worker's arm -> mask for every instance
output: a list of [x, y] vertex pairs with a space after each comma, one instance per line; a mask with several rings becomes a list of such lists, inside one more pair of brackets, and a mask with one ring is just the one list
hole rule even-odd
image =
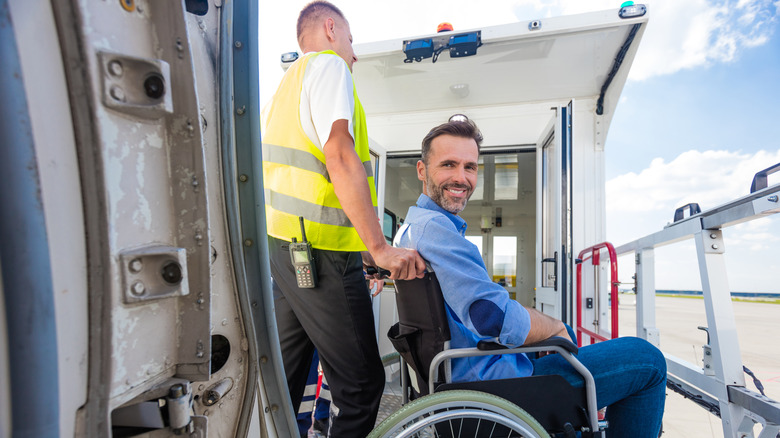
[[566, 328], [562, 321], [551, 317], [535, 309], [526, 307], [530, 317], [530, 330], [523, 345], [529, 345], [549, 338], [553, 336], [559, 336], [572, 341]]
[[386, 242], [373, 206], [366, 175], [363, 165], [354, 148], [354, 141], [349, 132], [347, 120], [341, 119], [333, 122], [329, 137], [323, 148], [328, 172], [336, 194], [343, 209], [377, 265], [390, 271], [392, 279], [411, 279], [422, 276], [425, 269], [425, 263], [415, 250], [393, 247]]

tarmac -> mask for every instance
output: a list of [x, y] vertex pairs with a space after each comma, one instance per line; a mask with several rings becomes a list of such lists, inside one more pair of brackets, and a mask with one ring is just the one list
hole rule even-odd
[[[780, 333], [780, 305], [771, 303], [734, 301], [733, 306], [743, 364], [752, 371], [763, 384], [766, 395], [773, 400], [780, 400], [780, 350], [777, 346], [777, 338]], [[697, 298], [657, 296], [656, 301], [656, 324], [660, 334], [660, 347], [664, 352], [688, 361], [695, 366], [702, 366], [702, 346], [706, 341], [706, 334], [696, 327], [707, 325], [703, 299]], [[663, 425], [663, 438], [700, 438], [723, 437], [723, 429], [719, 418], [668, 389]], [[621, 336], [636, 334], [636, 296], [632, 294], [621, 294], [619, 301], [619, 332]], [[746, 375], [746, 388], [758, 392], [750, 377]], [[756, 437], [760, 431], [760, 426], [753, 429]]]

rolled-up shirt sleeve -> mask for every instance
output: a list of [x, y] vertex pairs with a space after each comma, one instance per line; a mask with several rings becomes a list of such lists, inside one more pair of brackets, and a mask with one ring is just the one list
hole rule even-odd
[[422, 257], [428, 261], [437, 275], [444, 297], [449, 309], [462, 324], [481, 339], [494, 340], [509, 346], [518, 346], [524, 343], [530, 328], [530, 317], [528, 311], [521, 305], [510, 298], [508, 292], [501, 286], [490, 279], [478, 248], [461, 235], [453, 222], [445, 216], [441, 215], [428, 220], [423, 226], [411, 227], [410, 239]]

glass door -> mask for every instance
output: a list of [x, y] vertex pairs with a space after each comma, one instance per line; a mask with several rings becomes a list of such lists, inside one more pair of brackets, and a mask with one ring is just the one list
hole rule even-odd
[[571, 247], [571, 187], [572, 123], [573, 101], [567, 105], [558, 108], [552, 125], [541, 138], [537, 146], [537, 237], [536, 309], [567, 322], [572, 322], [569, 307], [570, 299], [572, 266]]
[[524, 253], [533, 254], [532, 248], [524, 248], [526, 241], [523, 236], [534, 235], [534, 209], [535, 163], [533, 149], [519, 149], [497, 153], [484, 153], [480, 158], [479, 180], [475, 192], [466, 208], [461, 215], [469, 225], [467, 239], [478, 247], [483, 258], [489, 277], [496, 283], [504, 287], [512, 298], [526, 305], [531, 305], [532, 294], [533, 262], [524, 257]]

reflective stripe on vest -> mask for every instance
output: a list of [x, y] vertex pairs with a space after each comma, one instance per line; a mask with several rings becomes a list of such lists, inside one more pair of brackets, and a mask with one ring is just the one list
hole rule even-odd
[[[323, 152], [312, 143], [301, 127], [299, 105], [307, 63], [320, 54], [326, 53], [337, 56], [334, 51], [306, 54], [290, 66], [264, 115], [262, 135], [264, 192], [268, 235], [288, 241], [294, 237], [301, 239], [299, 216], [303, 216], [307, 238], [315, 248], [344, 251], [363, 251], [365, 247], [341, 206], [329, 177]], [[365, 170], [373, 205], [376, 209], [376, 194], [365, 123], [365, 114], [353, 84], [353, 92], [355, 104], [353, 126], [355, 150]]]
[[[325, 163], [322, 162], [310, 153], [303, 151], [265, 143], [263, 143], [263, 160], [269, 162], [290, 166], [292, 166], [322, 175], [330, 182], [330, 180]], [[373, 174], [373, 169], [370, 161], [364, 161], [362, 163], [367, 176], [372, 178]]]

